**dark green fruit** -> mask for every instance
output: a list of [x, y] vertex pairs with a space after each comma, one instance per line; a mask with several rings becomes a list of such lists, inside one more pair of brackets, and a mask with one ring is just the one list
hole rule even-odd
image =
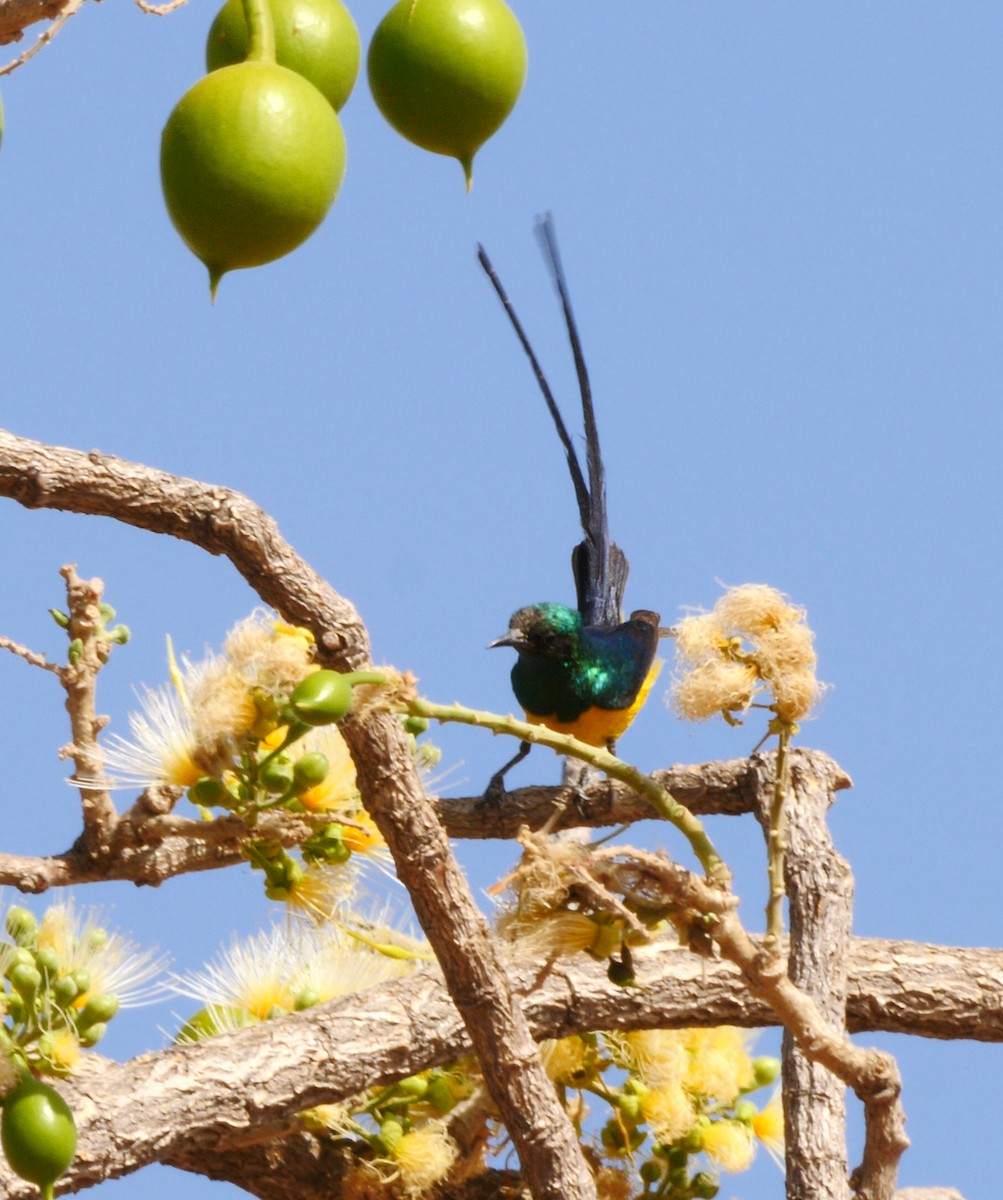
[[[274, 25], [276, 58], [278, 64], [295, 71], [313, 83], [336, 111], [341, 109], [349, 97], [358, 75], [361, 53], [360, 39], [354, 20], [341, 0], [268, 0]], [[248, 53], [248, 35], [242, 0], [228, 0], [216, 15], [208, 35], [206, 49], [206, 65], [209, 72], [243, 61]]]

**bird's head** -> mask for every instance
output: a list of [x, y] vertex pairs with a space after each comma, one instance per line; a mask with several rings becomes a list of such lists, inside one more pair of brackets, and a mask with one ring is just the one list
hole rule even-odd
[[507, 633], [488, 644], [490, 648], [508, 646], [516, 649], [518, 653], [533, 655], [544, 658], [565, 660], [572, 655], [577, 644], [582, 627], [582, 616], [577, 610], [558, 603], [545, 602], [522, 608], [512, 615]]

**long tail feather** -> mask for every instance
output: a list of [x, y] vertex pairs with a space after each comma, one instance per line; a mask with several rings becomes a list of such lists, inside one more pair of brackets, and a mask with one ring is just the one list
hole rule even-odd
[[604, 471], [588, 373], [559, 253], [551, 214], [547, 214], [537, 221], [537, 234], [561, 303], [574, 360], [581, 396], [586, 446], [587, 483], [572, 441], [546, 377], [510, 300], [483, 247], [478, 244], [478, 259], [494, 288], [529, 360], [565, 451], [575, 490], [585, 540], [574, 548], [572, 562], [578, 607], [588, 625], [610, 626], [621, 621], [621, 604], [628, 568], [626, 556], [609, 540]]

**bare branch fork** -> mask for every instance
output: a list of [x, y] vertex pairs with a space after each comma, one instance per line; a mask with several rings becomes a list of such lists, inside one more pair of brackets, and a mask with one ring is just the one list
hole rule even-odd
[[[480, 1060], [488, 1086], [520, 1155], [525, 1181], [534, 1197], [594, 1197], [594, 1183], [532, 1045], [528, 1024], [508, 985], [504, 961], [466, 887], [434, 810], [424, 795], [396, 721], [373, 713], [342, 726], [357, 767], [362, 798], [379, 826], [443, 969], [445, 982]], [[803, 869], [822, 844], [823, 859], [837, 876], [844, 867], [814, 823], [846, 778], [822, 755], [805, 755], [793, 765], [794, 790], [805, 815], [801, 853], [796, 828], [790, 829], [787, 880], [791, 909], [791, 975], [743, 931], [727, 891], [660, 858], [634, 855], [634, 865], [694, 910], [714, 917], [714, 939], [722, 956], [740, 970], [727, 981], [733, 993], [745, 988], [779, 1015], [797, 1046], [785, 1055], [786, 1091], [805, 1100], [802, 1111], [788, 1099], [788, 1118], [794, 1134], [788, 1171], [790, 1196], [847, 1194], [846, 1169], [839, 1128], [822, 1123], [835, 1191], [819, 1186], [797, 1132], [811, 1127], [815, 1102], [795, 1072], [799, 1051], [812, 1069], [824, 1068], [855, 1088], [868, 1116], [864, 1161], [853, 1183], [854, 1194], [874, 1200], [892, 1196], [898, 1158], [905, 1147], [895, 1065], [888, 1057], [854, 1047], [843, 1035], [847, 966], [852, 957], [848, 922], [818, 974], [810, 960], [819, 930], [812, 912], [831, 880]], [[367, 636], [358, 614], [294, 553], [265, 514], [239, 494], [108, 457], [42, 445], [0, 431], [0, 493], [26, 505], [108, 516], [159, 533], [169, 533], [229, 559], [268, 605], [315, 632], [322, 663], [340, 670], [364, 670], [370, 657]], [[311, 1082], [345, 1052], [343, 1042], [299, 1047], [289, 1063], [289, 1086], [253, 1088], [256, 1112], [243, 1103], [243, 1119], [258, 1138], [283, 1131], [295, 1111], [323, 1101]], [[38, 890], [51, 885], [48, 868], [61, 861], [64, 878], [84, 862], [109, 862], [110, 836], [120, 821], [97, 793], [85, 796], [85, 832], [78, 861], [0, 859], [0, 871], [25, 874]], [[190, 840], [169, 809], [171, 799], [146, 796], [131, 815], [160, 833], [156, 867], [145, 866], [153, 883], [158, 870], [173, 874], [168, 855]], [[248, 1069], [258, 1044], [273, 1036], [272, 1024], [240, 1033], [240, 1053], [223, 1040], [185, 1051], [169, 1051], [170, 1072], [208, 1062], [203, 1051], [231, 1056], [223, 1073]], [[96, 1098], [117, 1070], [144, 1072], [145, 1083], [116, 1083], [135, 1102], [137, 1090], [171, 1091], [160, 1071], [167, 1058], [148, 1056], [122, 1068], [111, 1067], [86, 1084]], [[732, 776], [729, 804], [761, 805], [769, 764], [753, 762], [740, 771], [731, 764], [718, 765], [722, 778]], [[152, 1159], [134, 1150], [116, 1120], [107, 1170], [120, 1174]], [[236, 1128], [213, 1100], [210, 1088], [204, 1120], [190, 1136]], [[161, 1132], [157, 1158], [187, 1155], [183, 1134]], [[671, 794], [668, 800], [695, 846], [699, 831]], [[94, 1124], [111, 1136], [110, 1110], [101, 1098]], [[240, 848], [237, 829], [232, 844], [222, 840], [208, 850], [224, 856]], [[461, 825], [470, 802], [440, 808]], [[74, 729], [74, 751], [87, 755], [87, 730]], [[307, 1038], [317, 1035], [310, 1016], [292, 1018]], [[699, 805], [714, 790], [696, 771]], [[380, 1070], [365, 1056], [369, 1084]], [[630, 803], [619, 793], [607, 810]], [[797, 1183], [798, 1162], [808, 1173]], [[666, 1024], [664, 1009], [652, 1023]], [[417, 1031], [409, 1010], [411, 1040]], [[365, 1027], [371, 1043], [371, 1013]], [[693, 1024], [692, 1008], [682, 1023]]]

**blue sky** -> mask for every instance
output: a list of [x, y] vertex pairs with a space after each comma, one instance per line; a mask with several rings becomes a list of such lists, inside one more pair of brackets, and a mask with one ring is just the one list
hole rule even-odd
[[[577, 393], [558, 309], [531, 230], [535, 214], [552, 209], [594, 385], [607, 468], [611, 530], [633, 563], [627, 602], [675, 618], [688, 606], [711, 606], [723, 583], [770, 582], [807, 607], [831, 694], [801, 740], [831, 752], [856, 780], [832, 812], [833, 834], [857, 875], [856, 933], [967, 945], [999, 944], [998, 708], [1003, 330], [1003, 9], [992, 3], [598, 3], [588, 0], [516, 3], [531, 56], [527, 88], [507, 125], [478, 155], [470, 196], [457, 163], [418, 151], [383, 124], [362, 82], [342, 114], [350, 152], [346, 181], [329, 219], [304, 247], [278, 264], [225, 277], [211, 308], [204, 271], [169, 226], [158, 188], [159, 131], [175, 102], [201, 72], [203, 39], [216, 9], [196, 1], [161, 19], [119, 1], [85, 6], [49, 48], [0, 84], [7, 120], [0, 160], [0, 423], [20, 435], [113, 453], [243, 490], [272, 513], [291, 542], [362, 611], [378, 658], [416, 671], [428, 696], [510, 711], [509, 657], [483, 650], [522, 603], [572, 598], [568, 556], [578, 520], [560, 449], [521, 353], [474, 258], [477, 240], [487, 245], [574, 425]], [[44, 610], [59, 601], [62, 562], [101, 577], [135, 639], [106, 673], [101, 704], [121, 729], [136, 685], [164, 679], [164, 635], [198, 655], [255, 603], [227, 563], [111, 523], [6, 506], [0, 509], [0, 546], [9, 581], [0, 593], [0, 632], [56, 654], [60, 643]], [[903, 1185], [953, 1184], [970, 1199], [986, 1192], [1002, 1058], [999, 1048], [873, 1037], [900, 1056], [913, 1147], [902, 1164]], [[48, 679], [0, 659], [7, 758], [3, 849], [27, 854], [60, 851], [74, 838], [77, 815], [56, 751], [68, 736]], [[115, 923], [192, 969], [229, 937], [269, 917], [256, 879], [237, 870], [168, 883], [158, 893], [111, 885], [77, 895], [114, 909]], [[761, 730], [685, 725], [654, 697], [620, 746], [641, 767], [748, 754]], [[759, 834], [749, 822], [717, 822], [712, 830], [735, 864], [749, 922], [757, 922], [764, 891]], [[470, 730], [438, 737], [463, 793], [479, 790], [509, 748]], [[155, 1170], [101, 1188], [112, 1197], [221, 1197], [236, 1190]], [[119, 1017], [118, 1054], [162, 1044], [166, 1010]], [[779, 1176], [768, 1160], [721, 1192], [761, 1200], [782, 1195]], [[498, 873], [498, 846], [460, 848], [478, 889]], [[556, 763], [537, 750], [514, 781], [556, 778]], [[366, 41], [384, 6], [357, 2], [353, 11]], [[663, 829], [644, 834], [679, 850]]]

